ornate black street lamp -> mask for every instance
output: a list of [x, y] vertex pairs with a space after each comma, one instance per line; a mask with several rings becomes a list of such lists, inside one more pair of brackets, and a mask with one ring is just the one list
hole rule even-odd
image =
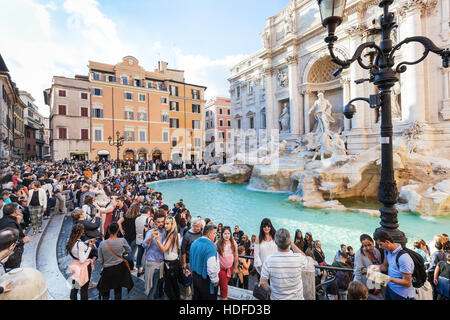
[[[394, 20], [394, 14], [388, 11], [394, 0], [381, 0], [378, 6], [384, 10], [379, 19], [380, 29], [371, 30], [366, 38], [368, 41], [360, 45], [356, 50], [352, 58], [348, 60], [341, 60], [334, 54], [333, 47], [338, 38], [335, 35], [335, 30], [342, 22], [346, 4], [346, 0], [318, 0], [323, 26], [328, 29], [328, 35], [325, 39], [333, 62], [340, 66], [333, 74], [336, 78], [342, 71], [350, 66], [355, 60], [364, 69], [369, 70], [371, 78], [357, 80], [356, 83], [362, 83], [366, 81], [373, 83], [378, 87], [379, 93], [366, 98], [357, 98], [352, 100], [342, 109], [346, 118], [351, 119], [356, 112], [356, 107], [351, 103], [358, 100], [368, 102], [371, 108], [381, 111], [381, 176], [378, 199], [384, 206], [380, 209], [381, 215], [380, 229], [386, 231], [391, 234], [396, 242], [406, 245], [407, 240], [403, 232], [398, 229], [397, 211], [395, 205], [398, 199], [398, 191], [394, 176], [393, 159], [393, 130], [391, 110], [391, 89], [398, 80], [398, 75], [406, 71], [408, 65], [415, 65], [422, 61], [432, 52], [441, 56], [443, 67], [448, 67], [450, 53], [448, 49], [438, 48], [430, 39], [420, 36], [406, 38], [393, 47], [392, 40], [390, 39], [392, 30], [397, 26]], [[412, 42], [423, 44], [425, 50], [421, 58], [412, 62], [405, 61], [398, 63], [395, 67], [394, 55], [402, 45]], [[364, 63], [362, 56], [365, 49], [370, 49], [372, 53], [367, 55], [369, 63]], [[381, 34], [381, 40], [378, 45], [372, 40], [377, 34]]]
[[116, 133], [117, 137], [116, 141], [113, 141], [113, 139], [110, 135], [108, 138], [109, 145], [118, 147], [117, 148], [117, 163], [118, 165], [120, 161], [119, 156], [120, 151], [120, 147], [123, 146], [125, 140], [123, 136], [121, 138], [120, 135], [120, 131], [117, 131]]

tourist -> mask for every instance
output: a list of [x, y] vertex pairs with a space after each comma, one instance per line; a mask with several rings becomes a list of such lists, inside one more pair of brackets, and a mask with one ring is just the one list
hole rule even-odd
[[8, 261], [5, 263], [5, 267], [11, 269], [19, 268], [21, 264], [23, 251], [24, 251], [24, 245], [30, 241], [28, 237], [24, 233], [20, 225], [22, 220], [23, 216], [17, 203], [11, 203], [3, 205], [3, 212], [4, 216], [0, 220], [0, 231], [9, 228], [17, 230], [19, 234], [19, 238], [13, 252], [9, 257]]
[[[99, 232], [100, 222], [100, 215], [99, 211], [93, 218], [87, 216], [82, 209], [77, 209], [72, 212], [71, 216], [73, 220], [74, 224], [77, 223], [82, 224], [84, 228], [84, 232], [82, 235], [81, 240], [86, 241], [94, 239], [98, 240], [103, 238], [103, 235]], [[95, 253], [95, 250], [91, 251]]]
[[193, 295], [192, 300], [217, 300], [217, 296], [219, 281], [220, 264], [218, 255], [217, 248], [213, 241], [215, 238], [217, 227], [213, 224], [206, 224], [203, 229], [203, 236], [194, 241], [190, 249], [190, 269], [192, 270], [193, 286]]
[[250, 255], [253, 256], [254, 256], [254, 246], [256, 242], [257, 237], [256, 236], [254, 233], [251, 237]]
[[346, 263], [347, 258], [347, 253], [340, 251], [338, 254], [338, 259], [332, 263], [332, 267], [340, 268], [345, 269], [349, 269], [350, 272], [338, 270], [335, 274], [336, 280], [331, 283], [327, 286], [327, 295], [329, 300], [347, 300], [347, 291], [349, 283], [352, 281], [352, 266]]
[[313, 250], [314, 250], [313, 241], [314, 243], [312, 235], [310, 232], [306, 232], [304, 240], [305, 246], [305, 248], [309, 248]]
[[95, 208], [94, 201], [94, 197], [90, 196], [92, 195], [86, 195], [88, 196], [84, 197], [84, 203], [82, 207], [82, 209], [84, 212], [88, 217], [92, 217], [93, 215], [93, 209]]
[[145, 248], [142, 245], [143, 240], [145, 239], [146, 233], [149, 229], [153, 227], [153, 220], [151, 217], [152, 208], [148, 206], [142, 207], [142, 214], [136, 218], [135, 223], [136, 236], [137, 254], [136, 262], [137, 274], [138, 277], [142, 276], [144, 273], [142, 270], [142, 260]]
[[29, 193], [28, 201], [27, 205], [28, 205], [31, 217], [31, 221], [33, 229], [33, 236], [37, 234], [37, 232], [42, 233], [43, 214], [46, 210], [47, 206], [47, 197], [45, 191], [41, 188], [41, 184], [37, 181], [35, 181], [31, 184], [32, 188]]
[[216, 226], [218, 226], [216, 234], [216, 238], [215, 242], [217, 242], [220, 238], [223, 231], [223, 225], [224, 224], [220, 223]]
[[345, 244], [341, 244], [340, 246], [340, 250], [338, 250], [335, 256], [334, 261], [339, 261], [339, 254], [341, 253], [345, 253], [346, 255], [347, 251], [347, 246]]
[[[243, 289], [248, 290], [249, 278], [249, 269], [251, 265], [251, 263], [248, 259], [240, 257], [239, 256], [238, 264], [238, 272], [239, 274], [238, 279], [239, 279], [238, 283], [238, 287]], [[246, 250], [244, 246], [240, 246], [238, 249], [238, 252], [240, 256], [244, 255], [248, 255], [244, 251]]]
[[368, 290], [365, 286], [365, 285], [358, 281], [351, 281], [348, 287], [348, 292], [347, 296], [348, 300], [367, 300], [368, 298], [368, 294], [369, 294]]
[[307, 250], [306, 244], [303, 238], [302, 231], [299, 229], [297, 229], [295, 233], [294, 242], [294, 243], [298, 248], [304, 252]]
[[[367, 282], [368, 281], [366, 276], [368, 268], [372, 265], [378, 265], [382, 263], [381, 253], [379, 251], [375, 246], [372, 238], [368, 234], [364, 234], [360, 236], [361, 247], [355, 255], [354, 266], [354, 281], [361, 282], [365, 286], [369, 286]], [[373, 282], [370, 283], [369, 293], [368, 300], [384, 300], [384, 295], [381, 288], [374, 288]]]
[[197, 217], [197, 218], [192, 219], [192, 228], [186, 232], [186, 233], [183, 237], [181, 246], [182, 268], [185, 269], [189, 269], [189, 264], [190, 248], [193, 242], [202, 236], [202, 233], [203, 223], [202, 219]]
[[420, 247], [426, 254], [426, 259], [424, 259], [426, 263], [430, 258], [431, 256], [431, 253], [429, 247], [426, 243], [425, 240], [422, 239], [418, 242], [420, 243]]
[[304, 300], [303, 289], [302, 272], [306, 270], [307, 260], [305, 256], [298, 253], [294, 253], [289, 249], [293, 242], [287, 229], [280, 228], [274, 235], [277, 251], [265, 259], [261, 273], [260, 286], [270, 293], [270, 300]]
[[234, 230], [236, 231], [234, 232], [233, 233], [233, 237], [237, 244], [240, 245], [241, 245], [243, 234], [244, 236], [244, 232], [241, 230], [240, 229], [238, 225], [236, 225]]
[[88, 300], [88, 290], [93, 268], [93, 260], [89, 258], [90, 254], [95, 242], [95, 239], [91, 240], [87, 244], [81, 240], [81, 238], [85, 231], [82, 224], [75, 224], [72, 228], [71, 234], [66, 245], [66, 251], [72, 257], [72, 261], [69, 267], [72, 277], [72, 288], [70, 294], [70, 300], [77, 300], [78, 291], [80, 291], [80, 296], [81, 300]]
[[250, 256], [251, 254], [251, 246], [252, 244], [247, 234], [244, 234], [243, 238], [242, 239], [242, 246], [243, 246], [245, 250], [244, 255]]
[[434, 282], [434, 278], [435, 270], [440, 261], [445, 261], [446, 259], [446, 255], [443, 249], [443, 246], [441, 242], [435, 242], [435, 245], [436, 251], [431, 255], [430, 260], [429, 266], [427, 270], [428, 280], [431, 284], [433, 287], [433, 299], [436, 300], [437, 296], [437, 294]]
[[441, 235], [435, 235], [433, 239], [429, 244], [430, 256], [436, 251], [437, 251], [436, 246], [435, 248], [435, 243], [439, 242], [442, 243], [443, 241], [443, 239]]
[[221, 300], [228, 300], [228, 283], [231, 278], [238, 272], [238, 245], [234, 238], [232, 238], [231, 229], [229, 226], [224, 226], [221, 237], [216, 243], [218, 255], [219, 255], [220, 269], [219, 276], [220, 296]]
[[260, 231], [259, 236], [256, 241], [254, 247], [254, 264], [259, 276], [262, 270], [263, 264], [267, 257], [271, 255], [277, 251], [277, 246], [274, 240], [274, 238], [276, 231], [271, 222], [267, 217], [261, 221], [260, 227]]
[[103, 267], [97, 287], [101, 299], [105, 300], [109, 300], [110, 296], [110, 290], [114, 289], [114, 296], [115, 300], [122, 300], [122, 287], [128, 288], [128, 293], [134, 286], [129, 267], [126, 260], [123, 257], [124, 254], [128, 254], [131, 250], [131, 249], [125, 239], [118, 237], [119, 227], [117, 223], [113, 222], [109, 224], [108, 229], [109, 238], [101, 243], [98, 249], [98, 261]]
[[[440, 261], [437, 265], [435, 269], [433, 281], [436, 291], [440, 292], [447, 293], [447, 298], [449, 298], [450, 292], [449, 294], [450, 268], [450, 252], [446, 252], [446, 258], [444, 261]], [[439, 279], [439, 278], [443, 278], [444, 279]]]
[[443, 246], [443, 250], [446, 251], [450, 251], [450, 243], [449, 238], [447, 234], [443, 234], [441, 235], [443, 240], [442, 242]]
[[182, 272], [181, 263], [179, 258], [180, 242], [180, 235], [178, 232], [176, 222], [173, 217], [170, 216], [165, 219], [165, 227], [166, 236], [163, 244], [158, 237], [155, 238], [158, 246], [164, 254], [164, 290], [169, 300], [180, 300], [180, 288], [178, 282]]
[[354, 264], [355, 254], [352, 246], [347, 246], [347, 261], [346, 263], [352, 266], [353, 269]]
[[4, 190], [1, 195], [2, 199], [4, 204], [8, 204], [12, 202], [10, 198], [10, 194], [12, 193], [8, 192], [10, 191]]
[[7, 271], [5, 265], [9, 258], [13, 253], [17, 244], [19, 237], [19, 230], [12, 228], [7, 228], [0, 230], [0, 277], [4, 275]]
[[127, 260], [134, 261], [134, 257], [137, 250], [136, 239], [136, 225], [135, 223], [136, 219], [140, 214], [140, 205], [134, 202], [129, 208], [127, 212], [124, 216], [119, 219], [118, 223], [120, 231], [126, 240], [130, 247], [131, 251], [129, 255]]
[[153, 229], [148, 232], [142, 244], [145, 250], [146, 249], [145, 280], [145, 292], [147, 300], [155, 300], [160, 297], [156, 296], [160, 291], [161, 281], [164, 275], [164, 254], [159, 247], [155, 239], [159, 238], [160, 242], [164, 243], [166, 235], [166, 232], [164, 228], [165, 224], [165, 215], [161, 212], [154, 216], [155, 225]]
[[[117, 223], [120, 219], [120, 218], [124, 216], [128, 210], [128, 206], [125, 203], [125, 196], [121, 196], [117, 198], [116, 205], [108, 219], [108, 215], [106, 218], [105, 223], [105, 230], [108, 230], [107, 225], [107, 224], [115, 222]], [[106, 240], [108, 237], [108, 232], [105, 237]], [[124, 236], [121, 234], [119, 234], [119, 236]]]
[[402, 250], [402, 246], [394, 241], [390, 234], [381, 230], [377, 230], [374, 235], [374, 239], [381, 250], [385, 250], [385, 255], [383, 263], [378, 266], [381, 272], [387, 272], [389, 279], [386, 289], [385, 296], [385, 300], [413, 300], [415, 295], [415, 291], [412, 285], [412, 274], [414, 270], [414, 263], [409, 254], [404, 254], [399, 257], [397, 266], [396, 258], [398, 253]]
[[321, 242], [320, 240], [316, 240], [315, 242], [314, 240], [314, 248], [313, 252], [316, 260], [320, 266], [322, 266], [326, 265], [325, 257], [325, 253], [322, 250]]
[[422, 243], [419, 241], [415, 241], [413, 245], [414, 247], [414, 249], [413, 250], [419, 254], [420, 255], [421, 255], [424, 260], [424, 262], [426, 262], [428, 261], [427, 257], [427, 253], [422, 249]]

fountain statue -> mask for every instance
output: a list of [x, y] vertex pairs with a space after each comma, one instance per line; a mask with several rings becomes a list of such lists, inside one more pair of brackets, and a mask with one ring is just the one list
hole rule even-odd
[[338, 133], [334, 133], [332, 136], [332, 140], [331, 144], [333, 148], [333, 150], [332, 157], [337, 156], [343, 156], [347, 155], [347, 151], [343, 137]]
[[401, 95], [401, 86], [400, 82], [396, 82], [394, 86], [392, 88], [392, 95], [391, 99], [392, 103], [392, 117], [394, 118], [401, 119], [402, 117], [401, 103], [400, 99]]
[[283, 104], [283, 108], [282, 112], [280, 116], [280, 131], [283, 132], [289, 132], [290, 120], [289, 109], [289, 105], [287, 102]]

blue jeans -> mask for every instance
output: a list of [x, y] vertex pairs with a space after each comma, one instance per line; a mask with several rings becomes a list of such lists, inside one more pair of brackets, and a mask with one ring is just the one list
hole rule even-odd
[[142, 245], [137, 245], [137, 255], [136, 266], [138, 269], [142, 267], [142, 261], [143, 255], [145, 250]]
[[155, 299], [159, 294], [159, 286], [158, 288], [160, 273], [160, 269], [155, 269], [154, 274], [153, 272], [152, 286], [151, 290], [149, 294], [146, 298], [146, 300], [155, 300]]
[[134, 261], [134, 257], [137, 249], [136, 241], [134, 239], [132, 242], [128, 242], [127, 240], [127, 242], [129, 245], [131, 249], [131, 251], [128, 255], [129, 259]]
[[406, 298], [397, 294], [388, 286], [387, 288], [386, 286], [385, 299], [386, 300], [415, 300], [412, 298]]

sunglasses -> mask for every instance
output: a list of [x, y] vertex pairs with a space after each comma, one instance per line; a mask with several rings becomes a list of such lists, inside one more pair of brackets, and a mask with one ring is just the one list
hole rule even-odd
[[263, 228], [272, 228], [272, 226], [268, 225], [264, 225]]

